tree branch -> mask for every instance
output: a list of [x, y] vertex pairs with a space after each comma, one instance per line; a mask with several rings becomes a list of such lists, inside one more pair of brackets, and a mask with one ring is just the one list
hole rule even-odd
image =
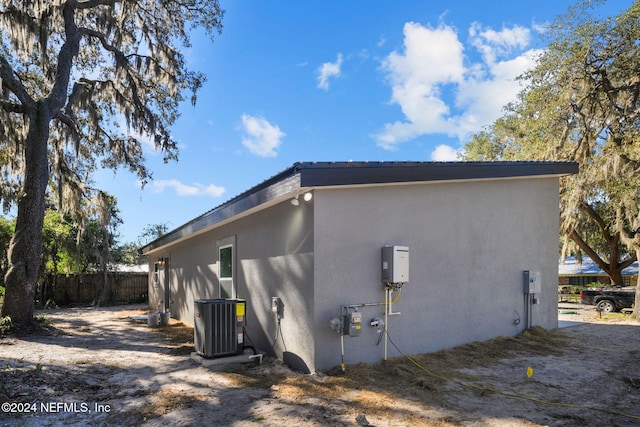
[[147, 112], [148, 110], [139, 97], [137, 89], [137, 85], [132, 75], [129, 71], [129, 65], [130, 63], [126, 56], [121, 50], [109, 43], [106, 39], [105, 35], [97, 31], [86, 28], [82, 28], [81, 31], [88, 36], [93, 37], [99, 40], [104, 49], [114, 54], [116, 58], [117, 65], [122, 65], [126, 71], [127, 79], [130, 85], [131, 94], [133, 98], [132, 102], [138, 110]]
[[581, 204], [582, 207], [586, 212], [598, 225], [602, 232], [604, 236], [606, 241], [608, 242], [613, 239], [610, 233], [608, 226], [599, 214], [594, 210], [592, 206], [587, 203], [583, 201]]
[[122, 0], [87, 0], [83, 1], [75, 0], [73, 2], [73, 7], [76, 9], [89, 9], [93, 8], [97, 6], [113, 6], [117, 3], [121, 3]]
[[77, 27], [75, 21], [75, 12], [74, 5], [76, 1], [64, 4], [62, 13], [64, 21], [65, 33], [65, 40], [59, 51], [56, 72], [55, 82], [51, 91], [46, 100], [53, 112], [59, 110], [65, 105], [71, 72], [74, 58], [78, 55], [80, 41], [82, 36]]
[[578, 246], [582, 250], [592, 259], [597, 266], [606, 272], [610, 270], [610, 265], [602, 260], [598, 254], [587, 244], [575, 230], [572, 230], [569, 236]]
[[53, 119], [56, 119], [61, 122], [68, 126], [74, 134], [77, 133], [77, 127], [75, 122], [72, 118], [61, 111], [57, 111], [53, 116]]
[[2, 81], [2, 85], [10, 90], [18, 99], [22, 104], [23, 108], [28, 112], [36, 108], [36, 102], [29, 94], [20, 80], [15, 75], [11, 66], [4, 56], [0, 56], [0, 81]]
[[637, 257], [636, 253], [632, 253], [632, 256], [628, 259], [619, 264], [619, 266], [621, 270], [626, 268], [631, 265], [636, 261], [637, 261]]
[[68, 98], [66, 107], [65, 108], [65, 114], [71, 117], [73, 117], [72, 107], [78, 102], [80, 101], [82, 94], [83, 96], [86, 92], [90, 92], [95, 85], [95, 81], [94, 81], [81, 77], [78, 82], [75, 82], [72, 90]]
[[23, 114], [28, 113], [28, 109], [22, 104], [13, 103], [0, 100], [0, 109], [1, 109], [7, 112], [14, 113], [21, 113]]

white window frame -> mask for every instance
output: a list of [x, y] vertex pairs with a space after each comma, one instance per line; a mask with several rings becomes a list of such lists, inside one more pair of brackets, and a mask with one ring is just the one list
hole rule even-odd
[[[218, 291], [219, 298], [223, 298], [223, 288], [230, 290], [229, 298], [237, 298], [236, 283], [236, 236], [234, 235], [217, 241], [217, 249], [218, 271], [218, 276], [219, 282]], [[222, 277], [222, 269], [221, 250], [231, 248], [231, 277]]]

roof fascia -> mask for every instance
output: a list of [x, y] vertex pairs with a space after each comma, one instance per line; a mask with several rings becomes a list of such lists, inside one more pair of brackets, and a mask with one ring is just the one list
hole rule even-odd
[[301, 182], [301, 187], [318, 187], [325, 186], [375, 184], [408, 182], [447, 181], [500, 178], [530, 177], [543, 175], [556, 176], [562, 176], [577, 173], [578, 169], [578, 164], [574, 162], [475, 162], [409, 163], [346, 163], [306, 163], [298, 165], [302, 175]]
[[140, 249], [141, 253], [146, 254], [160, 249], [169, 244], [174, 244], [185, 239], [205, 232], [237, 216], [266, 208], [273, 202], [286, 195], [296, 191], [300, 188], [300, 174], [296, 174], [281, 179], [254, 191], [246, 192], [239, 196], [202, 215], [153, 241]]

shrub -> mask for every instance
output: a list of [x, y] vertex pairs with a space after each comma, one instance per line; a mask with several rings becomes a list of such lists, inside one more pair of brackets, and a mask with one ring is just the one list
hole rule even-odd
[[12, 325], [11, 317], [7, 316], [5, 317], [0, 317], [0, 334], [4, 334], [8, 332], [11, 329]]

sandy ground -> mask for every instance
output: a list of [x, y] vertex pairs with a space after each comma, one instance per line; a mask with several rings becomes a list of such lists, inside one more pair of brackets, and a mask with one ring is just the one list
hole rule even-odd
[[111, 426], [209, 425], [222, 426], [349, 426], [366, 425], [387, 426], [565, 426], [640, 425], [640, 324], [626, 316], [598, 319], [592, 307], [561, 306], [561, 325], [572, 325], [552, 332], [540, 331], [513, 339], [496, 340], [411, 359], [401, 359], [382, 365], [360, 365], [347, 368], [347, 374], [317, 373], [313, 375], [296, 374], [272, 359], [259, 366], [247, 365], [211, 371], [191, 359], [193, 331], [172, 320], [168, 327], [155, 328], [130, 320], [129, 315], [144, 313], [142, 307], [82, 308], [49, 310], [45, 314], [49, 327], [36, 333], [0, 337], [0, 426], [43, 426], [80, 425]]

